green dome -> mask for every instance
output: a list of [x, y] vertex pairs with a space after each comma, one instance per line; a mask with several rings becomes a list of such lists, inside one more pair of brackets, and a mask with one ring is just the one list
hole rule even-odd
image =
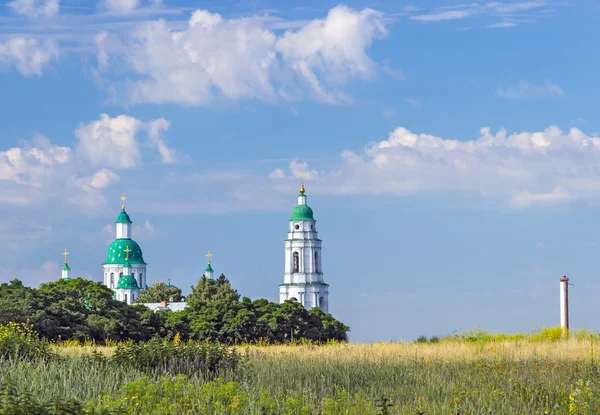
[[120, 277], [118, 282], [117, 289], [138, 289], [137, 281], [132, 276], [128, 275], [123, 275], [125, 276]]
[[313, 221], [314, 219], [313, 215], [313, 211], [309, 206], [305, 205], [298, 205], [293, 209], [291, 220], [294, 221]]
[[129, 217], [125, 210], [122, 210], [117, 219], [116, 223], [132, 223], [132, 222]]
[[67, 263], [65, 263], [62, 269], [63, 270], [67, 271], [71, 269], [70, 268]]
[[211, 264], [208, 264], [208, 265], [205, 270], [207, 272], [214, 272], [212, 268]]
[[129, 248], [129, 262], [132, 264], [145, 264], [140, 246], [132, 239], [116, 239], [108, 248], [106, 260], [105, 264], [125, 264], [125, 260], [126, 254], [125, 249]]

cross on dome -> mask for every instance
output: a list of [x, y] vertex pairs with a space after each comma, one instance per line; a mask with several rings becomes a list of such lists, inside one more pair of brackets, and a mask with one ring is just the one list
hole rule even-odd
[[208, 251], [208, 253], [205, 255], [208, 259], [208, 265], [210, 265], [210, 260], [211, 262], [210, 258], [214, 255], [210, 253], [210, 251]]
[[304, 173], [303, 171], [300, 175], [302, 180], [300, 190], [300, 194], [304, 195], [305, 191], [304, 182]]
[[67, 264], [67, 257], [70, 253], [65, 249], [62, 255], [64, 256], [64, 263]]
[[126, 258], [125, 258], [128, 262], [128, 256], [130, 251], [131, 253], [131, 249], [128, 248], [130, 247], [125, 247], [127, 248], [123, 251], [126, 252]]
[[120, 198], [122, 202], [122, 210], [125, 211], [125, 200], [128, 198], [123, 194], [125, 193], [122, 193], [121, 198]]

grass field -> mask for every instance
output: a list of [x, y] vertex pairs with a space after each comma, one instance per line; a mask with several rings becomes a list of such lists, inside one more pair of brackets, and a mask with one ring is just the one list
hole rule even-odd
[[6, 382], [40, 400], [47, 401], [59, 396], [65, 399], [73, 398], [89, 404], [89, 408], [103, 408], [135, 414], [150, 413], [257, 414], [453, 414], [579, 414], [600, 413], [600, 342], [595, 335], [586, 334], [563, 339], [559, 336], [521, 337], [484, 336], [448, 338], [436, 343], [399, 343], [255, 346], [238, 347], [245, 356], [241, 368], [219, 374], [220, 379], [210, 381], [201, 377], [163, 376], [132, 368], [96, 363], [88, 357], [94, 350], [110, 357], [115, 347], [61, 345], [53, 347], [62, 358], [44, 362], [0, 361], [0, 382]]

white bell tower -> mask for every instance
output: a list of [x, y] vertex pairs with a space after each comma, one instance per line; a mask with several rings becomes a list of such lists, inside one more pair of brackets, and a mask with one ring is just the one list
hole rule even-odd
[[289, 300], [300, 302], [307, 309], [318, 307], [324, 312], [328, 313], [328, 284], [324, 283], [322, 269], [321, 246], [322, 241], [318, 239], [318, 235], [312, 209], [306, 204], [306, 199], [304, 183], [302, 183], [298, 200], [298, 205], [294, 208], [289, 224], [288, 236], [285, 242], [285, 262], [284, 283], [280, 285], [280, 303]]

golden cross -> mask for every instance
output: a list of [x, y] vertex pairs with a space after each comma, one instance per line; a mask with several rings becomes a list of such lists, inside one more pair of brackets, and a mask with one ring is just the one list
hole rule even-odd
[[208, 263], [210, 266], [210, 258], [214, 255], [210, 253], [210, 251], [208, 251], [208, 253], [204, 256], [208, 257]]
[[123, 192], [121, 197], [122, 205], [122, 210], [125, 210], [125, 201], [127, 198], [124, 194]]
[[67, 264], [67, 257], [69, 254], [66, 249], [65, 249], [62, 255], [66, 258], [64, 260], [65, 264]]
[[126, 260], [128, 260], [128, 256], [129, 252], [130, 252], [132, 251], [128, 248], [130, 247], [125, 247], [127, 248], [123, 251], [126, 252]]
[[303, 180], [305, 175], [303, 171], [300, 175], [303, 182]]

